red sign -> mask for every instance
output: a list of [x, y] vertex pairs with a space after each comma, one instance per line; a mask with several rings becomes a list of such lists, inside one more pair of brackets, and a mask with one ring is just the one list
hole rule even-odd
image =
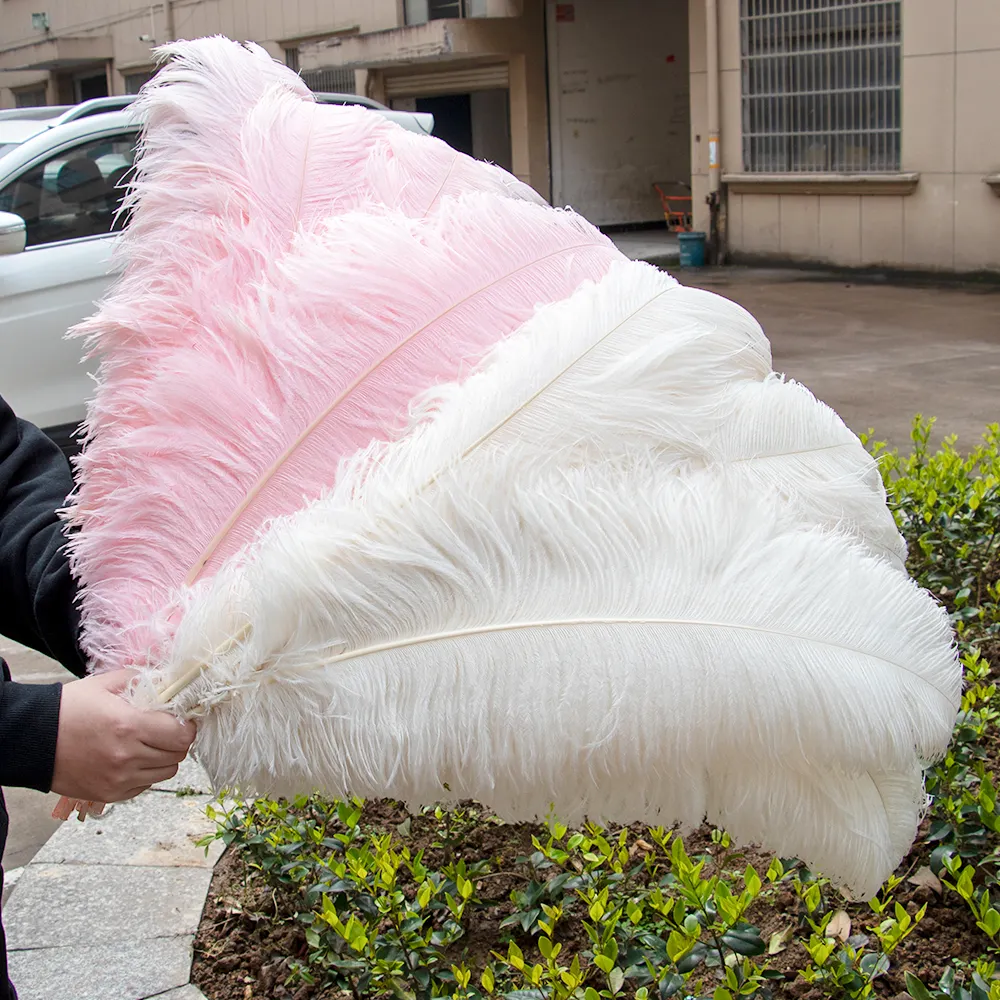
[[575, 21], [575, 5], [572, 3], [557, 3], [555, 6], [555, 19], [557, 23], [566, 23]]

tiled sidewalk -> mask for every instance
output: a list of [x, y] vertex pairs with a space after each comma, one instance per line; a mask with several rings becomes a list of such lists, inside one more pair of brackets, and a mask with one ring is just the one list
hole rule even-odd
[[211, 796], [206, 779], [196, 764], [186, 761], [176, 777], [130, 801], [114, 805], [101, 818], [65, 822], [23, 870], [4, 909], [11, 977], [22, 1000], [205, 1000], [201, 991], [189, 984], [194, 941], [214, 867], [223, 850], [221, 842], [214, 843], [207, 854], [195, 842], [215, 829], [204, 813]]

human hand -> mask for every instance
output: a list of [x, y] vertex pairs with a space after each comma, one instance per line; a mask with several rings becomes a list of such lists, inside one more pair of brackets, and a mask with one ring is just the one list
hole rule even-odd
[[122, 670], [88, 677], [65, 685], [62, 694], [52, 790], [69, 798], [97, 802], [114, 802], [134, 797], [154, 783], [172, 777], [187, 754], [196, 732], [193, 722], [182, 723], [169, 713], [135, 708], [118, 696], [134, 675], [132, 671]]

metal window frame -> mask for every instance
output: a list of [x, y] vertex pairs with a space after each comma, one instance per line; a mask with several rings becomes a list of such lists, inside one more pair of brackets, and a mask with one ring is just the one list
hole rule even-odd
[[463, 19], [467, 17], [466, 0], [428, 0], [428, 20], [445, 19]]
[[406, 25], [417, 25], [440, 19], [468, 19], [487, 16], [485, 0], [404, 0], [403, 9], [404, 21]]
[[38, 107], [43, 107], [47, 105], [47, 89], [45, 83], [12, 89], [15, 99], [15, 108], [24, 109]]
[[297, 44], [284, 47], [285, 65], [299, 76], [314, 93], [326, 93], [356, 94], [356, 80], [354, 70], [335, 67], [323, 69], [300, 70], [300, 49]]
[[895, 173], [901, 164], [901, 0], [740, 0], [743, 170], [747, 173], [834, 173]]

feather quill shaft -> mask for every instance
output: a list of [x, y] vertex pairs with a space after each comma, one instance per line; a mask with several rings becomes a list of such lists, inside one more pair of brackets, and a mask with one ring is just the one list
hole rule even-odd
[[[414, 646], [461, 640], [479, 635], [486, 636], [500, 633], [527, 629], [584, 628], [588, 626], [609, 628], [658, 626], [666, 628], [692, 628], [754, 632], [784, 640], [813, 642], [846, 652], [855, 650], [850, 643], [807, 635], [793, 630], [770, 628], [741, 622], [652, 617], [604, 617], [597, 617], [515, 621], [419, 635], [382, 643], [331, 656], [318, 666], [327, 666], [393, 650], [405, 650]], [[886, 658], [875, 657], [885, 666], [905, 671], [910, 669], [907, 664]], [[188, 684], [178, 686], [170, 685], [160, 699], [167, 702]], [[952, 695], [943, 690], [932, 680], [917, 678], [930, 685], [945, 699]], [[201, 664], [192, 680], [205, 671], [207, 665]]]

